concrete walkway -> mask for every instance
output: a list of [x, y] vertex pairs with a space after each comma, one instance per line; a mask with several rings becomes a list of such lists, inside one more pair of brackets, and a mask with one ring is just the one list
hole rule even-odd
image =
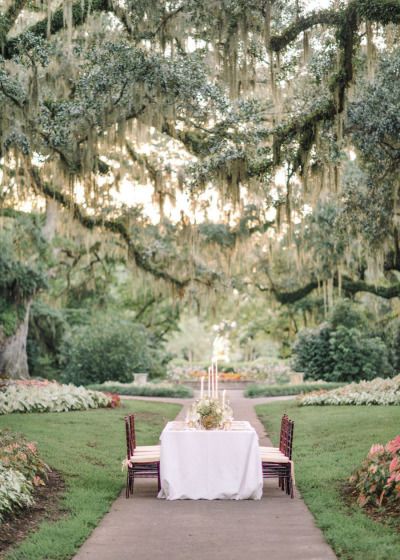
[[[151, 479], [138, 479], [135, 483], [134, 496], [127, 500], [122, 493], [109, 512], [75, 556], [75, 560], [263, 560], [335, 560], [336, 556], [325, 541], [321, 532], [315, 525], [312, 516], [297, 492], [293, 501], [281, 491], [274, 480], [264, 481], [264, 497], [259, 501], [169, 501], [156, 499], [157, 483]], [[242, 391], [231, 391], [228, 396], [234, 410], [235, 419], [250, 421], [258, 433], [261, 445], [271, 445], [254, 410], [254, 405], [269, 402], [271, 398], [255, 399], [244, 399]], [[186, 406], [191, 401], [179, 400], [185, 406], [177, 418], [184, 418]], [[168, 399], [146, 399], [167, 402], [172, 402]]]

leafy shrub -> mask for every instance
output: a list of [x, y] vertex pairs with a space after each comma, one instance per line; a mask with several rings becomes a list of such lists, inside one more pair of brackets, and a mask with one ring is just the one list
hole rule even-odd
[[400, 435], [389, 442], [385, 446], [378, 444], [373, 445], [370, 450], [367, 457], [361, 466], [349, 480], [355, 487], [358, 495], [357, 502], [361, 507], [370, 506], [374, 508], [390, 508], [391, 511], [396, 510], [400, 515]]
[[94, 324], [78, 326], [64, 344], [62, 349], [63, 361], [66, 367], [61, 379], [79, 385], [87, 385], [91, 383], [101, 383], [108, 380], [127, 382], [131, 381], [134, 373], [148, 373], [150, 377], [161, 377], [163, 373], [163, 352], [152, 346], [151, 336], [142, 325], [126, 321], [117, 321], [110, 319], [104, 319], [103, 321], [99, 320]]
[[303, 406], [314, 405], [400, 405], [400, 375], [390, 379], [385, 379], [377, 378], [372, 381], [364, 381], [357, 383], [348, 384], [340, 388], [329, 391], [322, 390], [306, 395], [299, 397], [299, 404]]
[[388, 376], [391, 372], [391, 368], [389, 362], [389, 356], [387, 348], [382, 340], [376, 337], [372, 338], [366, 337], [356, 328], [348, 328], [340, 326], [331, 335], [330, 343], [331, 347], [331, 355], [334, 362], [334, 367], [331, 376], [332, 380], [343, 381], [350, 381], [360, 379], [365, 379], [369, 380], [379, 376]]
[[27, 343], [27, 351], [29, 372], [33, 376], [38, 376], [48, 379], [58, 379], [60, 374], [60, 357], [59, 355], [63, 337], [67, 328], [67, 324], [62, 311], [53, 308], [39, 300], [34, 302], [31, 307], [29, 319], [29, 327]]
[[120, 395], [135, 396], [163, 397], [172, 398], [189, 398], [193, 397], [193, 391], [189, 388], [181, 385], [161, 384], [155, 384], [151, 383], [144, 385], [127, 384], [117, 383], [106, 383], [102, 384], [94, 384], [87, 387], [93, 390], [116, 393]]
[[14, 509], [28, 506], [32, 504], [33, 502], [32, 496], [33, 486], [25, 477], [22, 473], [10, 468], [5, 468], [0, 461], [0, 525], [4, 518], [4, 514], [12, 513]]
[[293, 366], [296, 371], [304, 372], [307, 379], [324, 380], [330, 380], [332, 376], [331, 373], [335, 366], [335, 362], [332, 356], [331, 351], [330, 338], [332, 333], [331, 328], [325, 324], [316, 329], [305, 329], [300, 332], [293, 348], [293, 352], [295, 356]]
[[39, 456], [36, 445], [32, 442], [28, 442], [21, 434], [17, 434], [7, 430], [0, 430], [0, 462], [4, 467], [13, 469], [22, 473], [29, 482], [36, 486], [44, 483], [47, 478], [47, 474], [49, 469]]
[[26, 440], [21, 434], [17, 434], [6, 430], [0, 430], [0, 525], [5, 515], [11, 513], [17, 508], [27, 507], [33, 503], [32, 493], [35, 486], [44, 485], [47, 478], [48, 467], [39, 456], [35, 444]]
[[356, 381], [363, 379], [372, 379], [379, 376], [384, 377], [389, 376], [394, 372], [389, 360], [389, 351], [382, 339], [370, 334], [367, 329], [368, 322], [364, 313], [348, 302], [340, 302], [333, 310], [328, 322], [315, 329], [301, 331], [298, 336], [293, 348], [293, 352], [295, 356], [293, 365], [295, 370], [304, 372], [306, 379], [319, 379], [327, 381], [342, 382]]
[[110, 402], [110, 398], [102, 393], [93, 391], [89, 391], [82, 387], [76, 387], [73, 385], [62, 385], [55, 382], [42, 382], [41, 384], [25, 382], [14, 382], [7, 385], [4, 390], [0, 391], [0, 414], [4, 414], [16, 412], [63, 412], [73, 410], [85, 410], [91, 408], [107, 407]]
[[340, 383], [303, 383], [305, 384], [293, 385], [251, 385], [247, 387], [243, 396], [251, 398], [280, 396], [297, 395], [311, 392], [322, 389], [327, 390], [336, 388], [343, 385]]

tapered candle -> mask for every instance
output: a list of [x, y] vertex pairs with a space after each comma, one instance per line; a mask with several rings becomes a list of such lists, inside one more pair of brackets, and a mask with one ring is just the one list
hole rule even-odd
[[204, 393], [204, 376], [202, 376], [201, 379], [201, 385], [200, 398], [203, 399]]
[[215, 381], [216, 391], [216, 395], [215, 395], [218, 400], [218, 363], [216, 359], [215, 364]]

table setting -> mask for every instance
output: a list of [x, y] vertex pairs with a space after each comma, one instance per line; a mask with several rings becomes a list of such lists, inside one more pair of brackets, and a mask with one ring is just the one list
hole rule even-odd
[[205, 377], [201, 378], [200, 398], [194, 401], [189, 408], [184, 421], [168, 422], [160, 437], [160, 480], [161, 488], [157, 497], [169, 500], [186, 499], [204, 499], [208, 500], [225, 499], [235, 500], [250, 499], [258, 500], [262, 498], [263, 479], [260, 458], [258, 434], [248, 421], [234, 421], [232, 409], [226, 396], [226, 390], [220, 391], [218, 384], [218, 363], [214, 360], [208, 370], [207, 387], [205, 389]]

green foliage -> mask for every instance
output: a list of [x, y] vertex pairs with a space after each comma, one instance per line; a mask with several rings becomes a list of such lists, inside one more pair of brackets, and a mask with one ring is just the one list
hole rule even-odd
[[102, 384], [90, 384], [87, 388], [92, 390], [116, 393], [120, 395], [133, 396], [163, 397], [170, 398], [189, 398], [193, 397], [193, 393], [192, 389], [183, 385], [169, 385], [163, 384], [159, 385], [151, 383], [144, 385], [127, 384], [117, 383], [104, 383]]
[[9, 302], [3, 299], [0, 299], [0, 326], [5, 336], [8, 337], [12, 336], [16, 331], [19, 325], [24, 318], [26, 310], [24, 305], [20, 304], [16, 305]]
[[70, 336], [65, 339], [62, 349], [62, 361], [65, 367], [62, 377], [65, 381], [80, 384], [100, 383], [110, 380], [125, 382], [131, 381], [134, 373], [147, 373], [152, 377], [161, 377], [164, 373], [163, 361], [166, 357], [161, 350], [152, 344], [151, 334], [143, 325], [121, 318], [109, 318], [105, 316], [96, 316], [94, 322], [74, 328]]
[[355, 328], [347, 328], [341, 325], [331, 333], [330, 342], [330, 353], [334, 362], [334, 368], [331, 374], [331, 379], [334, 380], [348, 382], [360, 379], [364, 379], [369, 380], [379, 376], [384, 377], [390, 375], [392, 372], [390, 367], [388, 350], [384, 342], [379, 338], [366, 336], [359, 330]]
[[62, 338], [69, 327], [61, 310], [52, 308], [41, 300], [37, 300], [33, 304], [30, 311], [29, 326], [27, 345], [28, 363], [30, 374], [34, 377], [43, 377], [49, 379], [55, 379], [59, 377], [60, 371], [59, 354], [61, 350]]
[[331, 353], [330, 339], [332, 330], [329, 325], [325, 324], [315, 329], [303, 329], [298, 335], [293, 348], [294, 359], [293, 366], [295, 370], [305, 372], [305, 379], [312, 379], [329, 381], [332, 380], [332, 372], [335, 366], [335, 363]]
[[306, 383], [295, 385], [251, 385], [247, 387], [244, 393], [245, 397], [251, 398], [266, 397], [297, 395], [320, 390], [330, 390], [342, 386], [341, 383], [326, 382], [324, 383]]
[[299, 371], [304, 371], [306, 379], [321, 379], [326, 381], [345, 382], [389, 376], [393, 373], [389, 360], [389, 351], [382, 339], [372, 335], [367, 331], [368, 324], [365, 313], [349, 302], [345, 301], [338, 303], [332, 312], [328, 322], [315, 329], [303, 329], [298, 335], [293, 348], [294, 358], [294, 368]]
[[44, 275], [31, 267], [16, 260], [9, 260], [8, 256], [2, 253], [0, 256], [0, 298], [13, 302], [22, 302], [27, 300], [35, 294], [40, 289], [44, 288], [46, 284]]

